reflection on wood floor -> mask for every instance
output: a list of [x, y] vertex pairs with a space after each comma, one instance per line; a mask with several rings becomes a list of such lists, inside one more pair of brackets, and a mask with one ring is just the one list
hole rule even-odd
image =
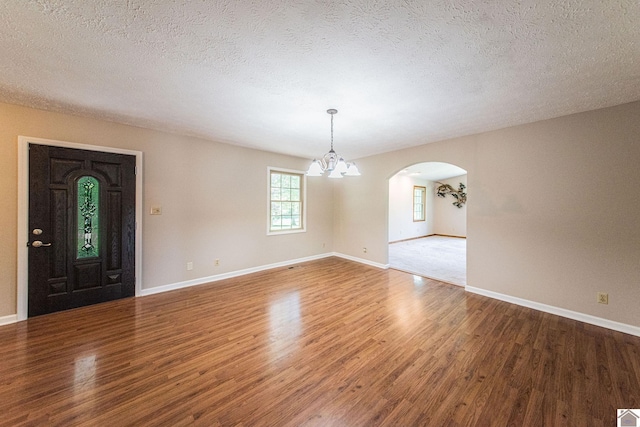
[[118, 301], [35, 318], [0, 328], [0, 426], [31, 425], [149, 425], [362, 426], [383, 425], [394, 426], [615, 425], [616, 408], [640, 408], [640, 338], [627, 335], [464, 292], [461, 288], [393, 270], [386, 271], [336, 258], [327, 258], [291, 268], [282, 268], [173, 292]]

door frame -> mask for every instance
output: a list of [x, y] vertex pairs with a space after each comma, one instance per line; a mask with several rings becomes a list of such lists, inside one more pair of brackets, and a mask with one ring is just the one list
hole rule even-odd
[[29, 233], [29, 143], [59, 147], [120, 154], [133, 155], [136, 159], [136, 200], [135, 205], [136, 209], [135, 218], [136, 223], [135, 238], [135, 296], [141, 296], [142, 270], [142, 168], [143, 153], [140, 151], [93, 145], [23, 136], [18, 136], [18, 211], [17, 244], [18, 251], [17, 258], [17, 322], [28, 318], [28, 248], [26, 244]]

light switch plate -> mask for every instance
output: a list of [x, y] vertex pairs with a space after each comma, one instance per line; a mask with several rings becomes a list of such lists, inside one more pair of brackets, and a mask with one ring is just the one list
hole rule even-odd
[[155, 207], [151, 207], [150, 211], [150, 215], [161, 215], [162, 213], [162, 208], [159, 206], [153, 206]]

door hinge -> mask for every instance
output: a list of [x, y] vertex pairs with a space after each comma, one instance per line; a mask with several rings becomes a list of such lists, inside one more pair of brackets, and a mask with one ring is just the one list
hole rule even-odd
[[134, 175], [137, 175], [138, 169], [136, 165], [134, 168]]

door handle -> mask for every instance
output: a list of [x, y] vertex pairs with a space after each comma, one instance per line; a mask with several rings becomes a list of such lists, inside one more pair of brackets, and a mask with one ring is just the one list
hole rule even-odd
[[52, 245], [52, 243], [46, 243], [46, 244], [41, 241], [36, 240], [31, 243], [31, 246], [36, 248], [43, 247], [48, 247]]

